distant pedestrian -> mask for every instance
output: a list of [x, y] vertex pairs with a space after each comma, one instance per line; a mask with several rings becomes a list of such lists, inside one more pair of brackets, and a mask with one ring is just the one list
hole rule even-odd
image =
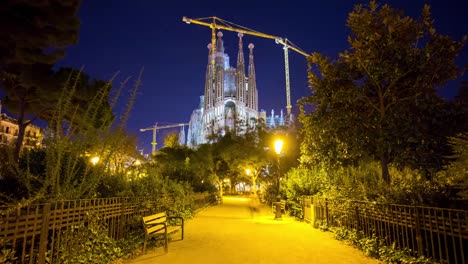
[[251, 195], [249, 203], [249, 209], [251, 217], [252, 218], [255, 216], [253, 215], [259, 211], [259, 207], [260, 203], [257, 194], [253, 193], [255, 194]]

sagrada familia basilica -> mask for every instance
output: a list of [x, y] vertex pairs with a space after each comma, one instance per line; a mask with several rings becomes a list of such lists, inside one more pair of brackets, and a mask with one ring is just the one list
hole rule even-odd
[[[200, 144], [207, 143], [207, 137], [212, 134], [220, 133], [223, 134], [229, 131], [237, 133], [241, 133], [245, 130], [247, 126], [253, 126], [262, 118], [268, 127], [284, 125], [285, 121], [282, 110], [280, 116], [275, 116], [272, 109], [271, 117], [267, 117], [265, 111], [258, 111], [258, 92], [257, 87], [253, 52], [254, 46], [251, 42], [248, 46], [249, 52], [248, 67], [244, 60], [242, 33], [238, 33], [239, 41], [239, 47], [237, 59], [237, 68], [233, 68], [230, 64], [230, 58], [225, 52], [222, 38], [223, 34], [218, 31], [216, 45], [214, 53], [211, 42], [208, 46], [209, 52], [206, 73], [204, 95], [200, 97], [200, 101], [199, 108], [193, 111], [190, 120], [187, 138], [187, 146], [196, 146]], [[248, 68], [248, 72], [247, 76], [245, 75], [246, 67]]]

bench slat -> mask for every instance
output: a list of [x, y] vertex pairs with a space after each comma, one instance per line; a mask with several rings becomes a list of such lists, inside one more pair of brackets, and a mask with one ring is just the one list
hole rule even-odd
[[[151, 230], [153, 231], [148, 231], [148, 232], [150, 236], [155, 235], [164, 234], [164, 228], [160, 226], [156, 226], [159, 228], [153, 227], [157, 231]], [[167, 233], [172, 233], [176, 231], [181, 229], [181, 226], [170, 226], [168, 227], [167, 228]]]
[[145, 223], [149, 221], [163, 217], [165, 218], [166, 217], [166, 213], [164, 212], [160, 213], [159, 213], [144, 217], [143, 216], [143, 220]]
[[168, 220], [167, 219], [166, 217], [163, 217], [156, 219], [148, 221], [147, 223], [145, 220], [145, 225], [152, 225], [157, 224], [164, 223]]
[[147, 234], [152, 235], [152, 234], [160, 232], [163, 233], [165, 232], [164, 227], [164, 225], [158, 225], [148, 228], [147, 229]]

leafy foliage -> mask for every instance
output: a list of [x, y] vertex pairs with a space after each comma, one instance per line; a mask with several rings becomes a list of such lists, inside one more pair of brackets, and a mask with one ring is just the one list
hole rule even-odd
[[[20, 163], [10, 158], [10, 162], [1, 166], [2, 176], [2, 188], [8, 193], [12, 192], [16, 199], [27, 198], [29, 202], [40, 200], [59, 199], [69, 199], [91, 197], [95, 196], [97, 186], [104, 177], [111, 174], [116, 168], [111, 166], [116, 153], [128, 143], [128, 139], [123, 131], [124, 124], [128, 115], [128, 111], [121, 118], [120, 123], [113, 128], [110, 126], [114, 120], [109, 104], [110, 84], [106, 83], [93, 92], [93, 96], [86, 105], [85, 109], [76, 114], [80, 116], [70, 115], [75, 108], [75, 92], [80, 82], [80, 73], [71, 74], [69, 80], [65, 83], [60, 96], [53, 111], [53, 115], [49, 122], [49, 128], [45, 132], [44, 145], [47, 147], [42, 150], [25, 151]], [[129, 106], [133, 101], [140, 79], [136, 80]], [[117, 91], [110, 103], [114, 105], [124, 84]], [[94, 165], [88, 160], [95, 156], [99, 156], [99, 163]], [[82, 122], [100, 125], [81, 126]]]
[[63, 56], [65, 47], [78, 42], [78, 37], [79, 21], [77, 16], [80, 0], [66, 0], [57, 2], [43, 1], [28, 1], [4, 0], [0, 9], [1, 24], [0, 37], [3, 43], [0, 43], [0, 70], [6, 66], [4, 65], [19, 64], [30, 65], [36, 63], [54, 64], [59, 58]]
[[339, 240], [343, 240], [348, 242], [362, 251], [368, 256], [382, 260], [386, 263], [399, 264], [434, 264], [438, 262], [423, 256], [417, 257], [412, 256], [410, 249], [397, 249], [395, 243], [390, 246], [385, 244], [385, 239], [374, 236], [369, 238], [365, 237], [363, 233], [354, 229], [350, 230], [345, 228], [337, 228], [333, 227], [328, 230], [334, 233], [335, 238]]
[[468, 197], [468, 133], [464, 133], [457, 137], [450, 138], [450, 142], [453, 149], [454, 154], [451, 158], [455, 160], [449, 164], [444, 171], [441, 171], [437, 176], [436, 181], [448, 187], [448, 188], [452, 187], [458, 198], [467, 199]]
[[164, 146], [170, 148], [175, 148], [180, 146], [179, 141], [179, 137], [178, 133], [174, 132], [170, 133], [164, 138]]
[[51, 68], [59, 58], [63, 57], [66, 46], [76, 43], [78, 39], [79, 20], [77, 16], [80, 0], [68, 0], [56, 2], [44, 1], [39, 2], [7, 0], [2, 2], [0, 9], [0, 50], [0, 89], [4, 91], [6, 95], [5, 102], [8, 109], [17, 115], [19, 130], [14, 159], [18, 160], [25, 129], [37, 116], [29, 120], [26, 115], [31, 114], [39, 114], [38, 109], [47, 106], [53, 105], [57, 98], [57, 92]]
[[[452, 132], [445, 129], [445, 116], [436, 114], [444, 111], [444, 104], [437, 95], [435, 88], [456, 77], [459, 72], [454, 62], [464, 44], [464, 40], [459, 42], [435, 32], [428, 5], [424, 7], [420, 19], [416, 20], [402, 15], [401, 11], [396, 10], [387, 5], [379, 6], [373, 0], [367, 6], [357, 5], [347, 20], [351, 33], [348, 39], [351, 48], [341, 53], [335, 62], [317, 53], [310, 57], [309, 83], [313, 91], [312, 95], [304, 99], [300, 118], [303, 125], [304, 142], [301, 148], [303, 162], [312, 163], [319, 161], [326, 163], [328, 167], [353, 165], [362, 158], [372, 158], [380, 161], [382, 171], [381, 176], [385, 182], [390, 183], [389, 164], [393, 163], [414, 168], [421, 168], [439, 163], [445, 153], [437, 147], [445, 145], [445, 138]], [[310, 114], [305, 111], [307, 105], [311, 105], [315, 109]]]
[[15, 260], [18, 258], [16, 257], [15, 256], [15, 251], [9, 247], [7, 241], [4, 239], [0, 239], [0, 263], [3, 264], [8, 264], [15, 263]]
[[62, 235], [63, 239], [61, 241], [59, 259], [60, 263], [97, 263], [107, 264], [112, 260], [123, 255], [121, 249], [117, 246], [116, 241], [107, 236], [108, 228], [103, 220], [98, 217], [91, 214], [87, 214], [88, 218], [86, 222], [81, 223], [64, 231]]
[[297, 217], [302, 218], [302, 196], [307, 195], [320, 195], [327, 192], [330, 188], [330, 183], [327, 178], [328, 177], [324, 170], [315, 167], [311, 168], [307, 168], [303, 166], [299, 166], [298, 168], [293, 168], [289, 170], [286, 176], [286, 182], [285, 191], [291, 214]]

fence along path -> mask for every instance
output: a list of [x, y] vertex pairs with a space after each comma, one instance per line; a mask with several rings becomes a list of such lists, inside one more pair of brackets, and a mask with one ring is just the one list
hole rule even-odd
[[[94, 217], [105, 220], [109, 233], [109, 237], [116, 239], [123, 238], [131, 223], [139, 223], [140, 216], [151, 214], [171, 207], [175, 200], [171, 197], [163, 197], [156, 199], [138, 197], [140, 198], [109, 198], [74, 200], [32, 205], [12, 210], [6, 207], [0, 207], [0, 248], [14, 251], [19, 263], [46, 263], [46, 256], [49, 263], [57, 263], [53, 260], [59, 258], [59, 248], [61, 241], [67, 239], [64, 235], [64, 230], [85, 222]], [[194, 204], [195, 208], [211, 202], [211, 195], [197, 195]]]
[[467, 263], [468, 241], [468, 211], [442, 208], [385, 204], [340, 200], [334, 200], [305, 196], [303, 199], [304, 219], [314, 224], [325, 223], [329, 226], [342, 227], [356, 230], [366, 237], [376, 236], [384, 239], [386, 245], [390, 247], [393, 243], [399, 249], [409, 248], [413, 255], [430, 257], [443, 263]]

